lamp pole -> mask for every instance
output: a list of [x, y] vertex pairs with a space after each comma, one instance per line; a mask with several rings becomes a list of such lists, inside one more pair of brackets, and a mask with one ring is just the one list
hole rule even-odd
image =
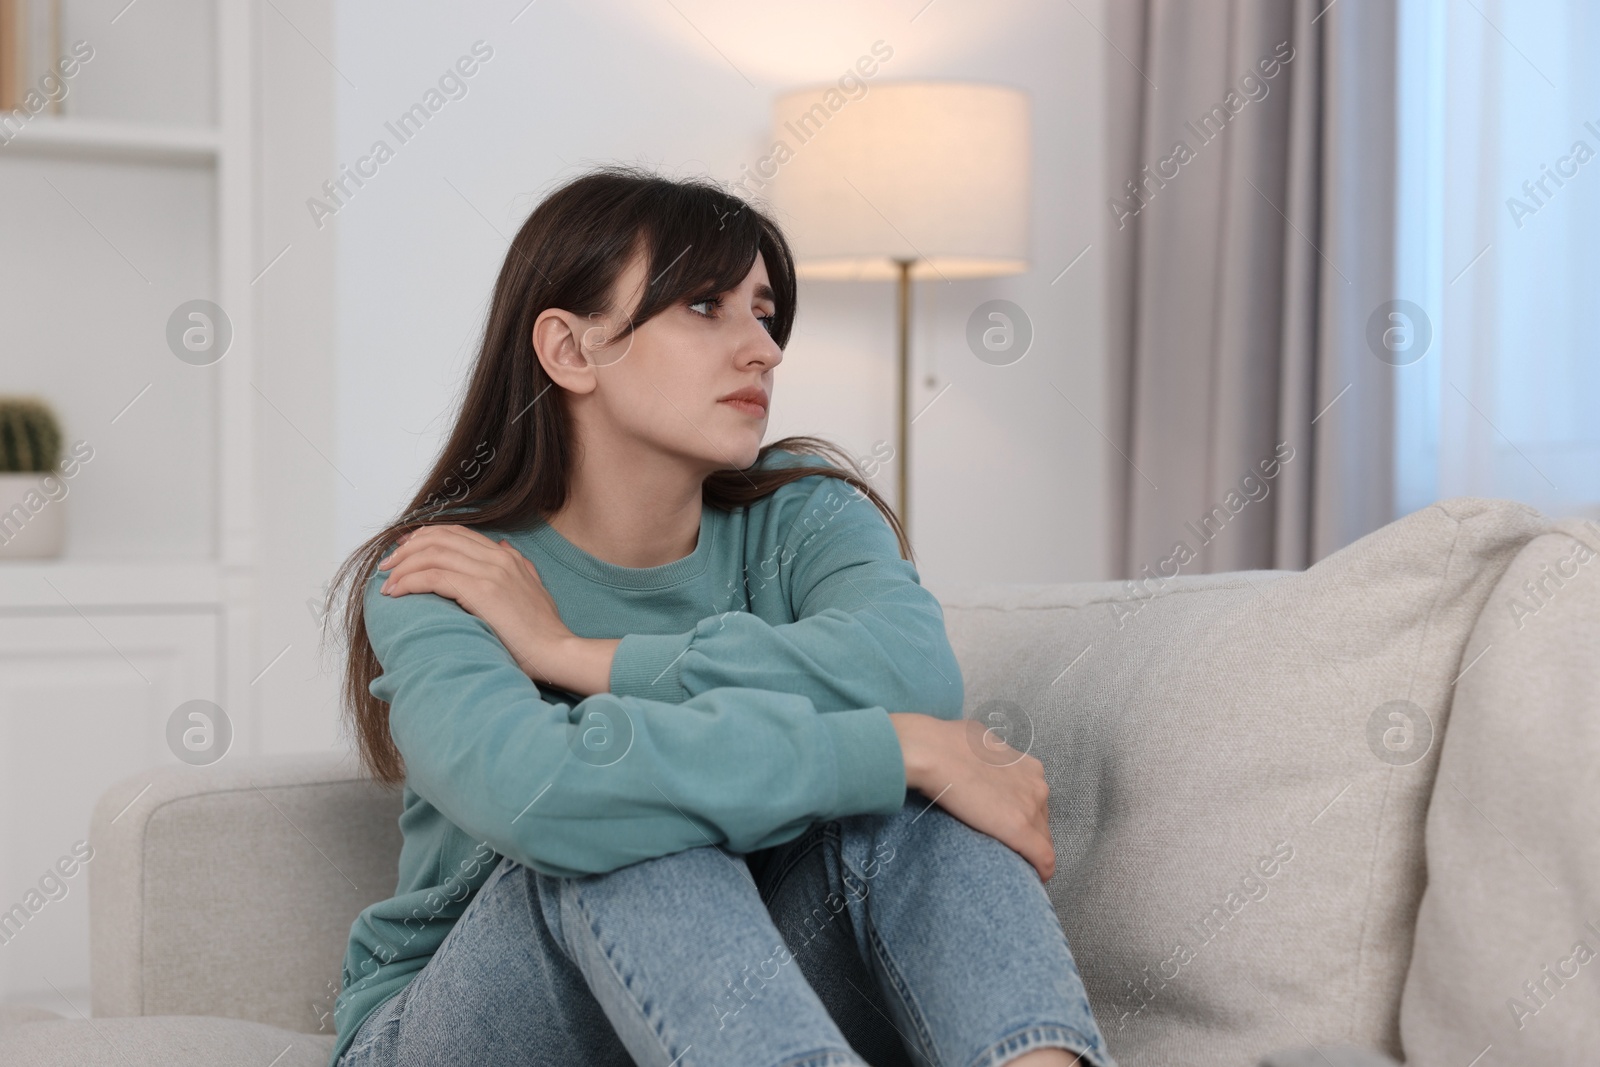
[[901, 258], [895, 260], [898, 270], [898, 301], [897, 320], [898, 374], [897, 379], [898, 407], [896, 511], [908, 538], [911, 534], [908, 511], [909, 459], [909, 385], [910, 379], [909, 346], [911, 285], [911, 268], [916, 258]]

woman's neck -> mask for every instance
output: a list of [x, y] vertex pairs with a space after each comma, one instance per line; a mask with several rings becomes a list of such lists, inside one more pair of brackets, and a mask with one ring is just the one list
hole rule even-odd
[[691, 555], [697, 547], [702, 515], [701, 475], [694, 473], [674, 479], [664, 469], [640, 469], [639, 465], [629, 464], [630, 469], [600, 470], [593, 464], [579, 464], [574, 467], [566, 504], [546, 520], [563, 537], [594, 557], [617, 566], [639, 568], [663, 565]]

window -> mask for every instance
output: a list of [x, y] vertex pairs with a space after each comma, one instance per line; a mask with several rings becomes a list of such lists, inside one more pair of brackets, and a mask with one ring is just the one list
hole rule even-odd
[[1397, 328], [1432, 333], [1429, 348], [1413, 361], [1397, 368], [1397, 515], [1455, 495], [1518, 499], [1554, 516], [1600, 516], [1600, 62], [1600, 5], [1585, 0], [1402, 0], [1400, 22], [1398, 295], [1422, 307], [1423, 322], [1396, 321]]

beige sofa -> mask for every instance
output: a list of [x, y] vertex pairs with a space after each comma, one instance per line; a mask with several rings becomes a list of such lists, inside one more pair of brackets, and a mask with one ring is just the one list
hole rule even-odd
[[[1415, 1067], [1580, 1064], [1600, 1051], [1600, 811], [1600, 523], [1550, 519], [1510, 502], [1456, 498], [1411, 514], [1300, 573], [1261, 571], [1116, 583], [938, 588], [967, 684], [968, 712], [1046, 763], [1059, 867], [1048, 888], [1080, 964], [1104, 1033], [1123, 1067], [1357, 1062], [1356, 1049], [1377, 1050]], [[322, 1066], [331, 1045], [331, 1013], [347, 929], [357, 910], [391, 891], [399, 845], [397, 796], [364, 783], [347, 760], [297, 756], [159, 769], [107, 791], [94, 816], [90, 873], [93, 1019], [11, 1019], [0, 1031], [0, 1064]]]

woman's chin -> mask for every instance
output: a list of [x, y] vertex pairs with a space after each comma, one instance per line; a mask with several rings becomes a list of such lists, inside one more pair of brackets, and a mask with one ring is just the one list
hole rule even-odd
[[765, 427], [759, 427], [743, 437], [728, 440], [724, 450], [726, 458], [721, 461], [725, 464], [729, 464], [737, 469], [745, 469], [754, 464], [759, 457]]

